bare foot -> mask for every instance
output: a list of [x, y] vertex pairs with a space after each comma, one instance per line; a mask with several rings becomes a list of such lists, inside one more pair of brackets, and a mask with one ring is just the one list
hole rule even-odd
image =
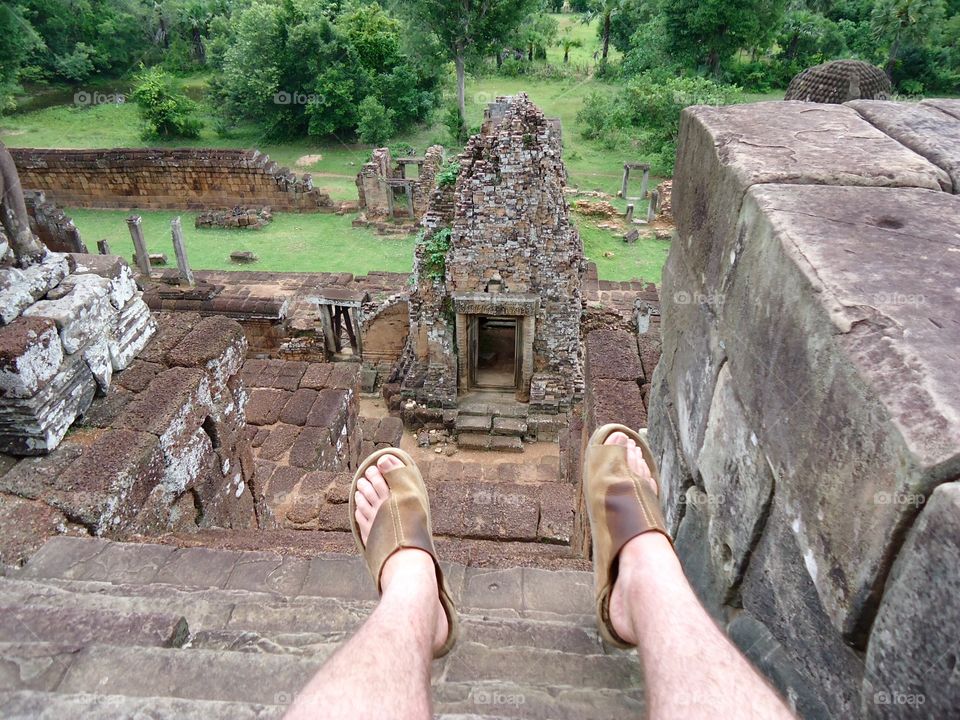
[[[609, 606], [611, 622], [618, 635], [624, 640], [632, 644], [637, 644], [637, 637], [628, 612], [626, 602], [628, 580], [621, 571], [616, 580], [610, 597]], [[619, 567], [622, 569], [635, 567], [636, 563], [629, 561], [633, 558], [667, 548], [672, 555], [673, 551], [668, 541], [660, 533], [645, 533], [630, 540], [621, 550]], [[643, 458], [642, 452], [635, 441], [622, 432], [615, 432], [610, 435], [604, 444], [611, 445], [622, 445], [627, 448], [628, 464], [631, 470], [650, 486], [656, 496], [658, 488]]]
[[[436, 621], [436, 630], [433, 649], [439, 649], [447, 639], [448, 621], [439, 599], [436, 572], [432, 557], [427, 553], [418, 549], [401, 549], [387, 559], [381, 575], [381, 586], [384, 596], [391, 587], [391, 592], [408, 591], [431, 598]], [[403, 463], [396, 456], [388, 454], [381, 457], [375, 466], [368, 468], [363, 477], [358, 481], [355, 496], [356, 509], [355, 516], [360, 530], [362, 543], [366, 544], [374, 519], [380, 507], [389, 496], [390, 491], [383, 474], [391, 470], [402, 467]]]

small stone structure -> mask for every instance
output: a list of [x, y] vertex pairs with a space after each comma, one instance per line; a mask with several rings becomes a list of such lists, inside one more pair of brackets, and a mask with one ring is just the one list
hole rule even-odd
[[960, 706], [960, 686], [953, 657], [960, 621], [953, 598], [960, 592], [960, 406], [955, 355], [960, 343], [956, 290], [960, 281], [960, 199], [951, 176], [960, 157], [960, 100], [902, 104], [859, 101], [848, 106], [782, 102], [684, 110], [674, 184], [677, 233], [663, 274], [662, 301], [663, 357], [654, 375], [650, 406], [650, 436], [662, 473], [661, 499], [684, 569], [705, 605], [804, 717], [952, 717]]
[[[95, 400], [67, 438], [46, 457], [24, 459], [0, 476], [0, 506], [23, 517], [42, 520], [36, 527], [51, 536], [71, 527], [97, 536], [118, 537], [206, 527], [245, 528], [257, 525], [251, 488], [254, 470], [253, 457], [244, 435], [247, 394], [239, 375], [247, 347], [239, 324], [222, 317], [202, 318], [194, 314], [160, 315], [157, 332], [127, 368], [117, 373], [107, 394]], [[32, 347], [55, 345], [41, 331]]]
[[809, 68], [799, 73], [791, 80], [785, 96], [785, 100], [840, 104], [851, 100], [864, 99], [886, 100], [892, 95], [892, 87], [889, 79], [880, 68], [860, 60], [835, 60]]
[[237, 206], [227, 211], [211, 211], [198, 214], [195, 220], [195, 228], [208, 228], [245, 229], [260, 230], [273, 220], [271, 207], [253, 208]]
[[206, 149], [150, 149], [128, 148], [104, 150], [62, 150], [18, 148], [10, 150], [25, 189], [43, 191], [50, 200], [61, 205], [76, 207], [196, 210], [225, 209], [247, 204], [254, 198], [278, 211], [309, 212], [334, 212], [336, 208], [328, 195], [314, 187], [309, 174], [300, 176], [277, 164], [256, 150]]
[[[371, 160], [364, 164], [357, 176], [356, 181], [359, 199], [358, 206], [363, 215], [359, 220], [368, 224], [387, 219], [403, 219], [419, 222], [428, 207], [430, 195], [436, 185], [436, 175], [443, 161], [444, 148], [437, 144], [427, 149], [423, 157], [405, 157], [393, 159], [388, 148], [373, 149]], [[418, 166], [418, 175], [414, 178], [407, 177], [407, 168], [412, 165]], [[403, 194], [398, 199], [398, 191]]]
[[471, 139], [458, 159], [461, 169], [456, 185], [436, 189], [423, 222], [424, 234], [415, 257], [416, 287], [410, 299], [410, 337], [399, 372], [404, 395], [431, 407], [455, 407], [458, 394], [490, 384], [481, 378], [481, 368], [491, 357], [493, 365], [505, 360], [493, 385], [515, 393], [517, 400], [527, 401], [542, 391], [542, 401], [555, 412], [568, 410], [583, 388], [582, 353], [580, 345], [581, 285], [585, 265], [579, 233], [570, 221], [563, 191], [567, 175], [561, 158], [562, 146], [556, 128], [523, 93], [511, 98], [501, 98], [486, 111], [482, 132]]

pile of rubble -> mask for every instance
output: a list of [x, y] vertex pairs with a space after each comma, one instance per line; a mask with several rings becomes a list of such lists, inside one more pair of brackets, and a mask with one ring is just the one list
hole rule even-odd
[[38, 455], [55, 449], [74, 420], [88, 409], [98, 390], [103, 394], [109, 389], [114, 372], [124, 369], [148, 342], [156, 327], [138, 289], [131, 268], [118, 256], [48, 253], [41, 262], [22, 268], [0, 267], [0, 451], [17, 455]]
[[195, 221], [195, 228], [243, 228], [259, 230], [272, 221], [272, 212], [269, 206], [258, 209], [238, 206], [230, 210], [205, 212], [198, 215]]

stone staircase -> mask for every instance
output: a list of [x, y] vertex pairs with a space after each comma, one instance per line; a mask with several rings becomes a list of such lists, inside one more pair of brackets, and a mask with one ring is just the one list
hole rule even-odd
[[[280, 717], [301, 687], [371, 610], [376, 596], [359, 557], [337, 552], [309, 557], [271, 552], [121, 543], [91, 538], [56, 537], [48, 541], [22, 569], [8, 569], [0, 582], [0, 701], [4, 718], [96, 717], [105, 720], [136, 717], [239, 720]], [[643, 715], [644, 706], [640, 669], [635, 656], [603, 647], [597, 635], [592, 614], [592, 576], [586, 572], [515, 567], [497, 569], [448, 564], [445, 571], [462, 614], [463, 632], [455, 651], [435, 663], [432, 686], [437, 718], [475, 718], [618, 718]]]
[[560, 431], [566, 424], [566, 415], [531, 414], [529, 404], [499, 398], [494, 396], [489, 399], [478, 393], [475, 397], [462, 400], [459, 404], [454, 428], [459, 448], [469, 450], [487, 450], [503, 452], [523, 452], [525, 442], [556, 442]]

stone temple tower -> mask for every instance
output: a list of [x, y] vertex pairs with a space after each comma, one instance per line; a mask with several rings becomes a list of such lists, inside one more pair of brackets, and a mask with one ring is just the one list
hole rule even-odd
[[585, 267], [581, 237], [570, 221], [563, 191], [566, 179], [559, 122], [546, 118], [524, 93], [499, 99], [487, 108], [481, 132], [472, 137], [457, 161], [461, 167], [455, 184], [439, 185], [432, 198], [414, 260], [416, 285], [410, 301], [410, 335], [400, 370], [404, 394], [433, 407], [455, 407], [458, 397], [475, 390], [491, 389], [514, 394], [515, 398], [553, 412], [568, 410], [573, 399], [582, 392], [583, 380], [580, 326], [582, 307], [582, 279]]

